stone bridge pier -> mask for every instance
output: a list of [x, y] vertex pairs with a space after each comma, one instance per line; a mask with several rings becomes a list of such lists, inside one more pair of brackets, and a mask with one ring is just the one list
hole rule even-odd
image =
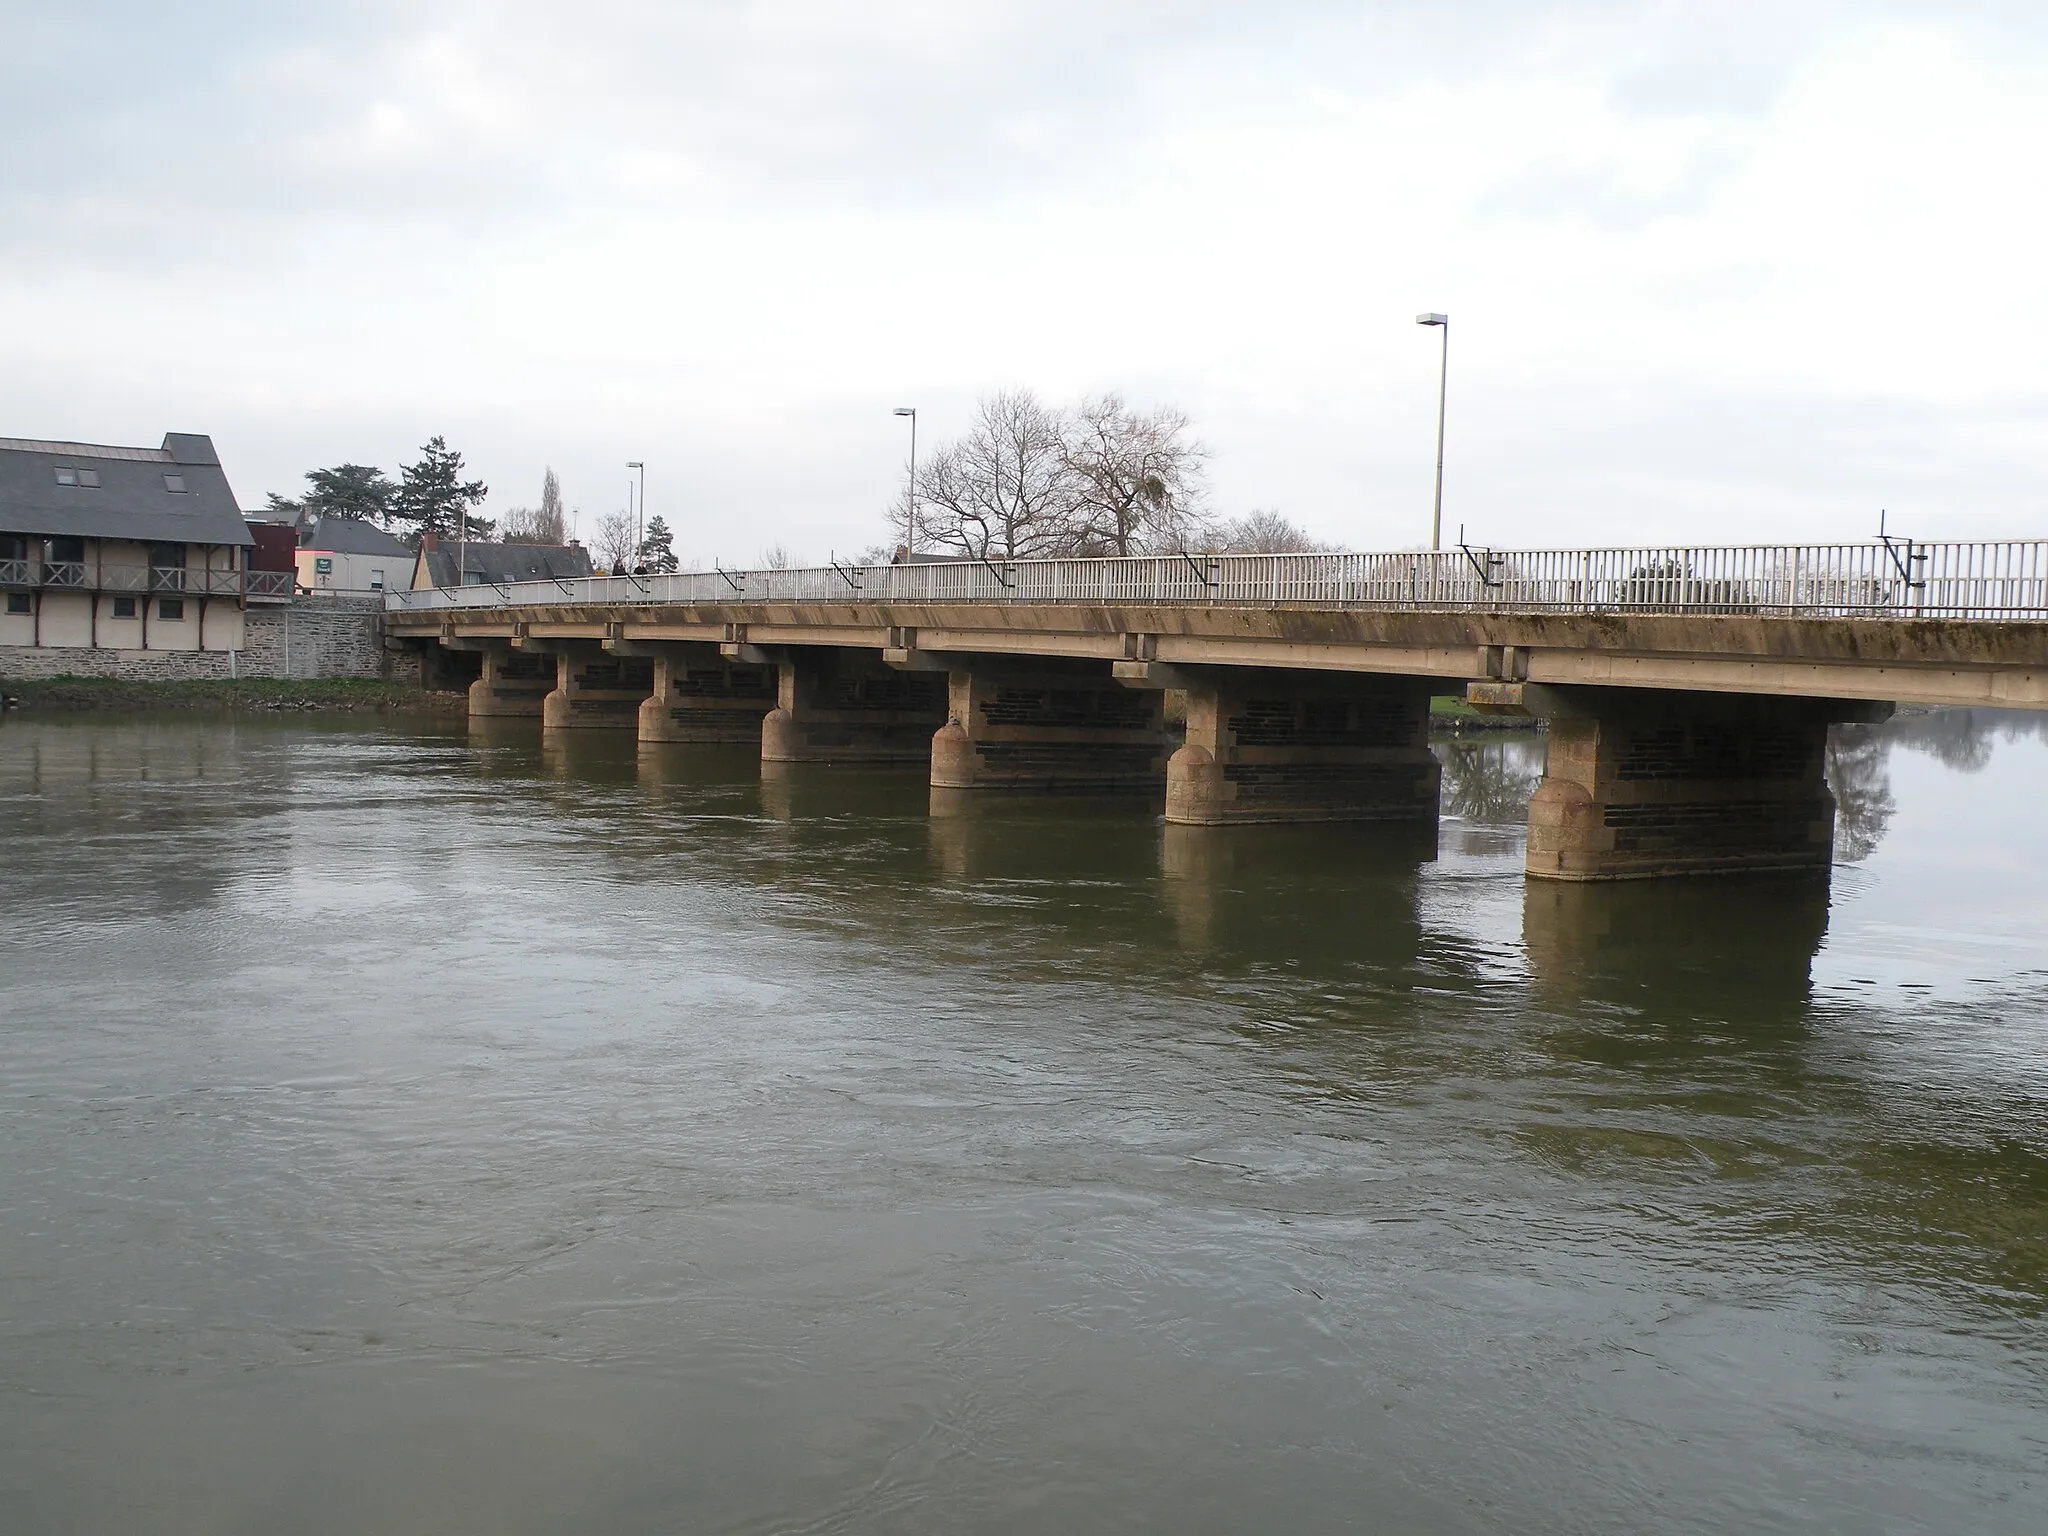
[[1159, 690], [1133, 690], [1119, 684], [1101, 661], [990, 657], [975, 657], [967, 667], [954, 663], [947, 674], [948, 719], [930, 740], [930, 783], [934, 788], [1104, 792], [1155, 792], [1163, 780], [1169, 745]]
[[1117, 663], [1118, 676], [1139, 687], [1185, 687], [1187, 694], [1187, 737], [1167, 765], [1165, 819], [1180, 825], [1311, 822], [1436, 822], [1442, 771], [1428, 744], [1429, 682], [1401, 677], [1256, 669], [1171, 669], [1150, 662]]
[[542, 712], [543, 729], [637, 729], [640, 705], [653, 690], [653, 662], [645, 657], [613, 657], [596, 641], [524, 637], [514, 643], [526, 650], [551, 654], [555, 664], [555, 687], [545, 697]]
[[1529, 688], [1522, 690], [1524, 707], [1548, 718], [1545, 773], [1531, 801], [1525, 870], [1533, 878], [1556, 881], [1608, 881], [1672, 875], [1753, 871], [1826, 871], [1832, 862], [1835, 803], [1824, 774], [1827, 732], [1830, 722], [1887, 719], [1892, 706], [1857, 701], [1728, 695], [1617, 688]]
[[775, 663], [735, 661], [722, 656], [714, 642], [606, 641], [604, 650], [613, 657], [646, 660], [652, 665], [651, 691], [637, 706], [638, 740], [648, 743], [758, 743], [764, 715], [777, 705], [779, 673]]
[[767, 652], [746, 644], [727, 642], [720, 650], [728, 659], [749, 664], [773, 663], [777, 670], [776, 705], [760, 718], [761, 757], [764, 762], [919, 763], [928, 759], [932, 734], [946, 719], [946, 692], [944, 675], [893, 668], [874, 653], [821, 647], [795, 647]]
[[543, 713], [543, 701], [555, 685], [556, 667], [552, 656], [513, 650], [509, 641], [452, 641], [444, 638], [442, 645], [449, 650], [475, 650], [481, 654], [481, 674], [468, 687], [468, 714], [471, 718], [538, 717]]

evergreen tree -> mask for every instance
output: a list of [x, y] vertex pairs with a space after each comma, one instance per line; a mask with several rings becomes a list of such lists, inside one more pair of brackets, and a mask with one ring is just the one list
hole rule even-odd
[[459, 452], [450, 449], [439, 434], [422, 447], [422, 460], [402, 470], [402, 479], [391, 502], [389, 519], [405, 528], [408, 540], [416, 545], [423, 534], [488, 539], [494, 525], [474, 514], [473, 508], [483, 500], [489, 488], [481, 481], [462, 481], [463, 459]]
[[671, 532], [658, 514], [650, 519], [646, 526], [643, 540], [637, 553], [637, 558], [650, 572], [662, 574], [675, 572], [679, 567], [678, 559], [674, 552]]
[[392, 515], [394, 498], [398, 488], [376, 467], [347, 463], [309, 472], [306, 477], [311, 488], [301, 503], [311, 516], [339, 516], [375, 523], [388, 522]]

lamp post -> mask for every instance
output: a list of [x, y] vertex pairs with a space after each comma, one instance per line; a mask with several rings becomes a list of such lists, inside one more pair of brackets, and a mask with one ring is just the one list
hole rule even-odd
[[638, 516], [635, 521], [636, 539], [634, 554], [635, 562], [639, 560], [641, 549], [644, 545], [645, 495], [645, 467], [643, 461], [628, 461], [626, 467], [630, 470], [638, 470], [640, 477], [638, 501]]
[[892, 413], [898, 417], [908, 417], [910, 421], [910, 451], [905, 538], [906, 552], [914, 552], [916, 537], [915, 504], [916, 440], [917, 410], [911, 407], [898, 407]]
[[1415, 319], [1419, 325], [1442, 328], [1442, 360], [1440, 374], [1439, 417], [1434, 507], [1433, 512], [1431, 549], [1436, 551], [1441, 549], [1442, 500], [1448, 347], [1448, 315], [1431, 312], [1418, 315]]

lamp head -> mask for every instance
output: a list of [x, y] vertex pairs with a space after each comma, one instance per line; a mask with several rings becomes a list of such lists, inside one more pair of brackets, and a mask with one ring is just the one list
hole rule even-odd
[[917, 414], [915, 408], [905, 407], [894, 408], [893, 415], [900, 417], [913, 417]]
[[1427, 326], [1448, 326], [1448, 316], [1444, 314], [1431, 312], [1417, 315], [1416, 324]]
[[625, 467], [639, 469], [644, 468], [644, 464], [640, 461], [628, 461]]

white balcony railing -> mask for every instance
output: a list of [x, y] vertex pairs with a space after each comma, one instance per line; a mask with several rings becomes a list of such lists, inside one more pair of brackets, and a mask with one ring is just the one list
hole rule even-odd
[[1686, 613], [2048, 620], [2048, 540], [1929, 544], [1895, 540], [1866, 544], [1223, 556], [1191, 555], [706, 572], [474, 585], [388, 594], [392, 612], [581, 605], [755, 605], [770, 603], [1209, 605], [1577, 613]]

